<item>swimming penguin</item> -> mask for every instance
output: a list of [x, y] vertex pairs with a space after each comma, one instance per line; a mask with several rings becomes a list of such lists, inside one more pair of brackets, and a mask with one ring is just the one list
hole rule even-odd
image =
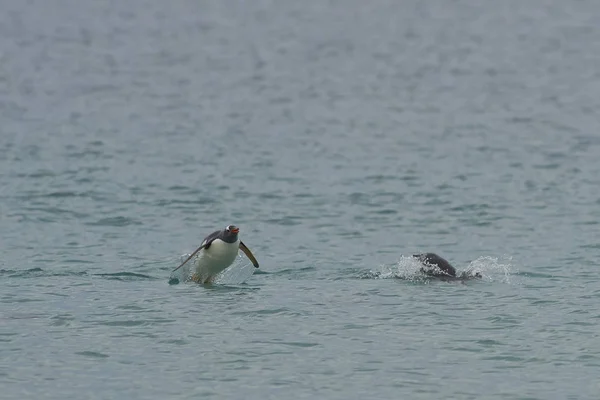
[[227, 268], [235, 261], [239, 250], [242, 250], [256, 268], [260, 268], [258, 262], [248, 247], [238, 238], [239, 228], [234, 225], [228, 225], [225, 229], [216, 231], [208, 235], [203, 241], [200, 247], [193, 253], [178, 267], [173, 272], [180, 268], [190, 260], [195, 255], [199, 253], [197, 257], [194, 261], [194, 267], [192, 276], [192, 280], [198, 283], [211, 283], [216, 276]]
[[432, 276], [443, 276], [456, 277], [456, 271], [454, 267], [446, 260], [434, 253], [425, 253], [421, 254], [417, 254], [412, 256], [418, 259], [424, 267], [421, 267], [421, 272], [427, 275]]
[[419, 260], [422, 265], [420, 271], [428, 276], [439, 278], [446, 280], [460, 279], [462, 280], [470, 278], [482, 278], [481, 274], [477, 273], [469, 277], [466, 272], [457, 277], [456, 270], [448, 261], [434, 253], [424, 253], [413, 255], [413, 257]]

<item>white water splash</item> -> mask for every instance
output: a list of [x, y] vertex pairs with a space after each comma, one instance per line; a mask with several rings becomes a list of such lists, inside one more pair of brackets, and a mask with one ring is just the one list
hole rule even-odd
[[[476, 277], [478, 274], [481, 279], [491, 282], [498, 281], [505, 283], [511, 283], [511, 277], [515, 272], [510, 257], [500, 260], [497, 258], [489, 256], [481, 256], [463, 268], [456, 266], [457, 276], [465, 278]], [[422, 265], [419, 260], [411, 256], [403, 256], [393, 265], [381, 265], [379, 271], [372, 270], [364, 277], [379, 279], [400, 279], [417, 282], [427, 282], [432, 279], [421, 271]]]
[[[242, 259], [241, 255], [239, 255], [233, 264], [215, 277], [214, 284], [225, 285], [236, 285], [244, 283], [247, 280], [253, 275], [256, 269], [252, 264]], [[195, 258], [187, 263], [177, 271], [172, 274], [171, 279], [176, 279], [180, 282], [190, 282], [193, 274]], [[180, 256], [180, 263], [186, 260], [190, 254], [184, 254]]]
[[394, 265], [381, 265], [379, 271], [370, 271], [370, 277], [373, 277], [377, 279], [386, 279], [397, 278], [412, 281], [425, 281], [427, 277], [420, 270], [422, 265], [416, 258], [409, 256], [401, 256], [400, 260]]
[[238, 285], [243, 283], [246, 281], [255, 273], [256, 269], [248, 260], [242, 260], [241, 254], [232, 265], [218, 275], [215, 280], [215, 284], [232, 285]]
[[493, 281], [498, 281], [511, 284], [511, 275], [515, 274], [516, 272], [512, 263], [512, 257], [507, 257], [501, 261], [499, 258], [488, 256], [482, 256], [469, 263], [464, 272], [474, 275], [475, 273], [479, 273], [482, 277], [482, 279], [492, 282]]

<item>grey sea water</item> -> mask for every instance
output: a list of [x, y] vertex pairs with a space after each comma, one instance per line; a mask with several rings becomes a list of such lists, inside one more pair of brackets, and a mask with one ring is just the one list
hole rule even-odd
[[[300, 399], [598, 399], [600, 394], [600, 128], [600, 3], [592, 0], [475, 1], [229, 1], [4, 0], [0, 2], [0, 387], [1, 399]], [[262, 264], [256, 274], [243, 256], [217, 285], [167, 284], [172, 269], [211, 232], [231, 223], [241, 226], [241, 237]], [[423, 251], [437, 252], [463, 271], [480, 272], [484, 278], [461, 283], [424, 280], [408, 256]]]

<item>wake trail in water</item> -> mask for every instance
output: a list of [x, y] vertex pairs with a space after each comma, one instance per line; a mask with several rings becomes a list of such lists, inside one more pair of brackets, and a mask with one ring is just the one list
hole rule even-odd
[[135, 280], [135, 278], [138, 278], [155, 280], [159, 279], [159, 278], [144, 274], [139, 273], [127, 272], [117, 272], [115, 273], [101, 273], [89, 274], [92, 276], [97, 276], [104, 277], [109, 279], [122, 280]]
[[120, 280], [139, 280], [143, 279], [152, 280], [158, 280], [160, 278], [146, 274], [124, 271], [112, 273], [92, 273], [85, 271], [51, 271], [40, 268], [31, 268], [22, 270], [0, 269], [0, 276], [5, 276], [9, 278], [37, 278], [60, 277], [99, 277], [107, 279]]

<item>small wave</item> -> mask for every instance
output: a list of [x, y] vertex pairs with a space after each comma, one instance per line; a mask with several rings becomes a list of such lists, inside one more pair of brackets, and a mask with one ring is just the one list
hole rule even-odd
[[118, 272], [114, 273], [102, 273], [92, 274], [93, 276], [97, 276], [104, 277], [108, 279], [123, 280], [133, 280], [130, 278], [139, 278], [156, 280], [158, 278], [148, 275], [139, 273], [127, 272]]
[[32, 268], [30, 269], [22, 270], [0, 269], [0, 275], [5, 275], [9, 277], [24, 277], [36, 275], [40, 275], [38, 274], [44, 271], [40, 268]]
[[108, 355], [103, 353], [92, 351], [84, 351], [80, 352], [75, 352], [75, 354], [87, 357], [94, 358], [107, 358], [110, 356]]
[[270, 272], [260, 269], [256, 269], [254, 273], [256, 275], [266, 275], [271, 274]]
[[116, 217], [103, 218], [95, 222], [86, 223], [86, 225], [97, 226], [115, 226], [120, 227], [132, 225], [141, 225], [142, 223], [133, 219], [126, 217], [120, 216]]
[[289, 268], [277, 271], [275, 274], [280, 275], [297, 274], [303, 272], [308, 272], [316, 270], [316, 267], [312, 266], [305, 266], [307, 267], [295, 268]]
[[52, 192], [45, 194], [39, 196], [39, 197], [60, 198], [74, 197], [78, 197], [79, 195], [78, 193], [71, 191], [54, 191], [56, 192]]

